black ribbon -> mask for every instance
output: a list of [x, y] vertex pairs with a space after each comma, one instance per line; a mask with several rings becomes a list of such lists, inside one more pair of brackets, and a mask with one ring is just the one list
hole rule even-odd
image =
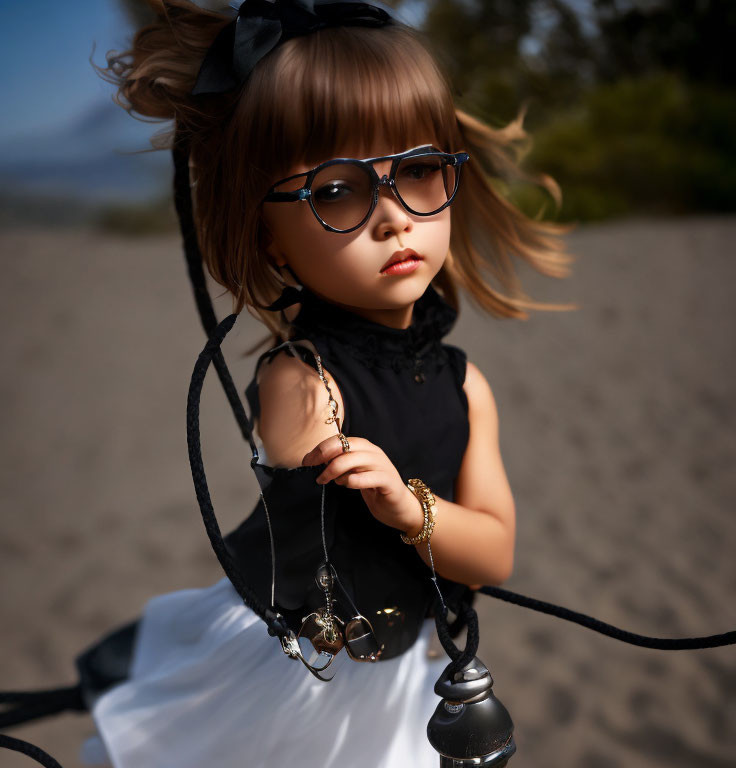
[[278, 311], [303, 301], [302, 289], [296, 287], [291, 285], [286, 285], [277, 299], [269, 305], [263, 308], [269, 311]]
[[222, 93], [237, 87], [244, 82], [259, 61], [281, 43], [291, 38], [333, 26], [362, 26], [377, 27], [400, 22], [392, 10], [381, 3], [370, 3], [359, 0], [257, 0], [246, 0], [239, 7], [236, 18], [227, 24], [218, 34], [207, 53], [200, 68], [192, 95]]

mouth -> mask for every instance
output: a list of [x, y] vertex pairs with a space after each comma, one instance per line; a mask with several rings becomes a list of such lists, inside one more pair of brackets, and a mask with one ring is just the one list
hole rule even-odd
[[423, 257], [411, 249], [403, 249], [405, 250], [395, 252], [391, 257], [384, 265], [381, 269], [381, 273], [385, 273], [390, 268], [398, 264], [406, 265], [407, 267], [413, 264], [417, 264], [423, 260]]

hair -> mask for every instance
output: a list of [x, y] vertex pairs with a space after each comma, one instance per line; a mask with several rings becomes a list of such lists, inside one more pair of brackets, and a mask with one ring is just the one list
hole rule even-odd
[[[526, 216], [503, 195], [501, 188], [515, 182], [530, 183], [545, 190], [559, 207], [562, 195], [556, 182], [544, 174], [527, 174], [519, 165], [530, 144], [523, 126], [523, 112], [505, 128], [496, 129], [456, 107], [450, 86], [421, 31], [399, 23], [376, 28], [352, 26], [331, 27], [283, 42], [258, 62], [243, 86], [225, 94], [190, 95], [202, 60], [218, 32], [233, 17], [199, 7], [186, 0], [146, 0], [156, 19], [136, 32], [129, 50], [107, 52], [107, 68], [96, 68], [101, 76], [118, 87], [113, 100], [135, 117], [172, 120], [188, 144], [195, 221], [202, 258], [212, 278], [233, 295], [233, 312], [246, 308], [268, 327], [276, 339], [288, 338], [289, 328], [280, 314], [263, 309], [281, 293], [285, 282], [264, 251], [268, 235], [262, 224], [260, 203], [268, 188], [298, 163], [311, 166], [332, 157], [341, 146], [366, 147], [378, 136], [399, 150], [424, 143], [429, 135], [444, 152], [469, 152], [451, 211], [450, 253], [432, 282], [447, 302], [457, 310], [459, 287], [482, 309], [497, 317], [528, 319], [527, 309], [568, 310], [577, 306], [536, 302], [523, 292], [511, 258], [517, 256], [543, 275], [567, 277], [572, 259], [561, 237], [570, 226]], [[156, 134], [150, 142], [155, 149], [172, 148], [177, 130]]]

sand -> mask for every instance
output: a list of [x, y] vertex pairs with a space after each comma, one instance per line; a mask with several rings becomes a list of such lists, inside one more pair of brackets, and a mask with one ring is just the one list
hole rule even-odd
[[[460, 321], [447, 340], [464, 348], [488, 378], [499, 409], [501, 450], [518, 508], [515, 569], [505, 588], [578, 610], [634, 632], [673, 638], [736, 630], [736, 301], [736, 218], [632, 220], [579, 228], [568, 240], [579, 259], [565, 282], [530, 274], [525, 286], [534, 298], [580, 304], [576, 313], [533, 313], [528, 322], [482, 318], [465, 299]], [[189, 378], [204, 338], [193, 304], [177, 236], [127, 239], [86, 231], [0, 231], [2, 344], [2, 534], [0, 538], [0, 689], [32, 689], [74, 684], [73, 657], [105, 632], [137, 615], [147, 599], [160, 592], [209, 585], [222, 576], [201, 524], [187, 457], [184, 411]], [[496, 692], [515, 720], [516, 768], [723, 767], [736, 765], [736, 648], [667, 652], [631, 647], [568, 622], [480, 596], [481, 657], [494, 674]], [[214, 505], [223, 530], [229, 530], [252, 509], [257, 495], [245, 447], [214, 374], [206, 381], [202, 404], [203, 450]], [[10, 733], [45, 748], [67, 768], [78, 766], [77, 747], [94, 726], [88, 714], [67, 714], [13, 729]], [[223, 349], [240, 390], [249, 380], [254, 358], [240, 358], [240, 351], [264, 334], [255, 321], [242, 317]], [[31, 766], [28, 758], [0, 750], [0, 766]], [[231, 312], [226, 298], [215, 302], [220, 318]]]

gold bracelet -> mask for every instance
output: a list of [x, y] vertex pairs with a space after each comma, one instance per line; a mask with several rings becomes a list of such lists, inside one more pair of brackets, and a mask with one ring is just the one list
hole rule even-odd
[[424, 523], [420, 532], [411, 538], [402, 533], [400, 535], [402, 541], [407, 544], [412, 545], [429, 540], [435, 526], [436, 510], [436, 504], [435, 497], [427, 486], [419, 478], [413, 478], [408, 480], [407, 486], [419, 501], [422, 507], [424, 514]]

